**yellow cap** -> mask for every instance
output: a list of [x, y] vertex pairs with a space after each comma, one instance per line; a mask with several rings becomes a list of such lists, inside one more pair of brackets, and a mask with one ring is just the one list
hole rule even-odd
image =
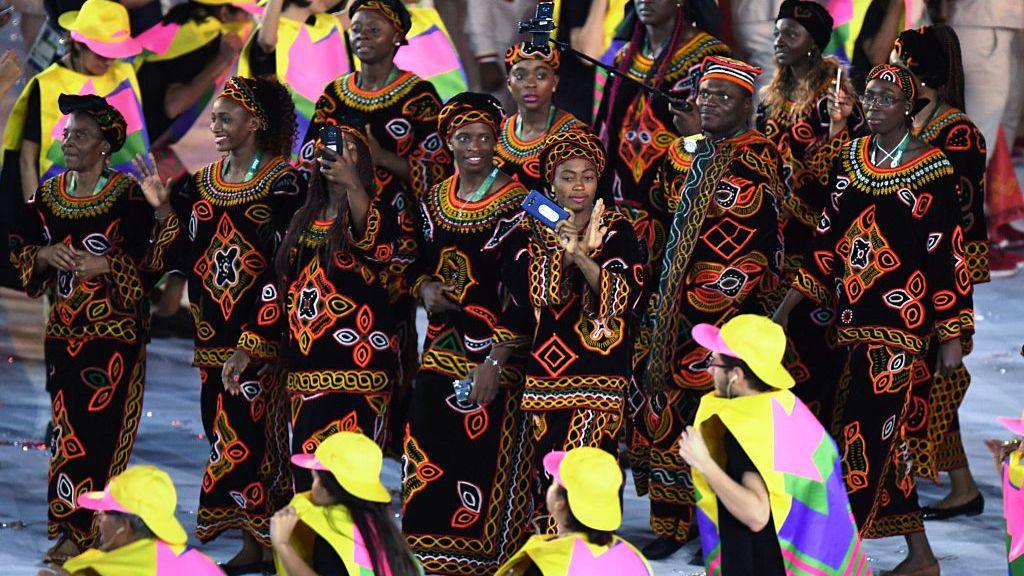
[[187, 540], [186, 532], [175, 516], [177, 501], [176, 490], [170, 476], [165, 472], [153, 466], [145, 465], [136, 465], [128, 468], [121, 474], [112, 478], [103, 492], [89, 492], [79, 495], [78, 505], [89, 510], [121, 512], [138, 516], [158, 539], [173, 545], [184, 545]]
[[71, 32], [71, 39], [84, 44], [93, 52], [107, 58], [124, 58], [134, 56], [141, 52], [142, 47], [130, 34], [130, 25], [128, 12], [121, 4], [108, 0], [86, 0], [80, 10], [66, 12], [57, 19], [61, 27]]
[[543, 463], [546, 470], [553, 478], [555, 482], [565, 488], [570, 509], [574, 517], [587, 528], [603, 531], [614, 531], [621, 525], [621, 509], [619, 497], [619, 490], [623, 482], [623, 476], [615, 457], [603, 450], [591, 447], [580, 447], [567, 451], [551, 452], [544, 457]]
[[291, 462], [297, 466], [312, 470], [329, 471], [344, 489], [354, 496], [363, 500], [382, 503], [390, 502], [390, 494], [380, 480], [383, 458], [381, 450], [372, 440], [359, 433], [346, 431], [333, 434], [322, 442], [317, 448], [314, 454], [296, 454], [291, 457]]
[[720, 328], [708, 324], [699, 324], [690, 331], [695, 341], [702, 346], [714, 352], [742, 360], [766, 384], [777, 389], [788, 389], [794, 386], [795, 382], [792, 376], [782, 364], [787, 342], [785, 334], [781, 326], [764, 316], [751, 314], [744, 314], [733, 317]]

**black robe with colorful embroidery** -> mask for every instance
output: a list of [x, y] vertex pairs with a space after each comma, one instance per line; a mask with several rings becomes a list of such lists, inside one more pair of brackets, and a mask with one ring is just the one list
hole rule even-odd
[[[133, 178], [119, 172], [107, 171], [105, 185], [90, 197], [72, 196], [67, 190], [69, 171], [45, 181], [25, 206], [12, 231], [10, 257], [26, 293], [33, 298], [48, 294], [52, 303], [45, 331], [46, 388], [51, 397], [53, 430], [49, 474], [48, 537], [55, 538], [62, 534], [82, 548], [91, 546], [97, 534], [92, 512], [79, 508], [76, 498], [84, 492], [99, 489], [128, 465], [141, 414], [145, 368], [148, 315], [147, 293], [163, 274], [165, 253], [180, 226], [175, 214], [154, 228], [153, 211]], [[52, 268], [42, 269], [37, 259], [38, 250], [58, 243], [107, 260], [109, 272], [90, 279], [79, 278], [74, 272]]]
[[792, 285], [817, 302], [831, 306], [836, 314], [836, 334], [838, 343], [875, 343], [919, 354], [934, 330], [940, 343], [974, 331], [970, 278], [964, 253], [964, 244], [953, 167], [941, 151], [933, 147], [917, 158], [897, 168], [880, 168], [869, 161], [872, 136], [857, 138], [843, 148], [831, 171], [830, 196], [819, 222], [817, 234]]
[[644, 260], [630, 220], [617, 212], [606, 212], [601, 223], [608, 230], [600, 247], [590, 256], [599, 267], [599, 290], [595, 291], [576, 267], [564, 264], [564, 253], [552, 231], [524, 212], [519, 217], [519, 225], [503, 242], [503, 275], [515, 303], [531, 312], [535, 319], [533, 343], [525, 368], [526, 378], [521, 407], [531, 421], [535, 471], [535, 485], [539, 508], [549, 481], [543, 473], [542, 457], [554, 450], [567, 450], [584, 446], [601, 448], [616, 456], [625, 415], [626, 396], [632, 373], [634, 325], [644, 282]]
[[[397, 375], [398, 342], [394, 332], [395, 318], [383, 289], [382, 272], [394, 254], [398, 234], [396, 219], [374, 203], [370, 206], [362, 236], [356, 239], [350, 229], [343, 231], [343, 246], [328, 263], [321, 259], [321, 250], [335, 221], [315, 221], [301, 233], [291, 256], [291, 271], [285, 280], [266, 274], [254, 316], [239, 340], [239, 347], [261, 362], [273, 362], [280, 354], [286, 374], [285, 383], [291, 401], [292, 453], [313, 453], [322, 440], [338, 431], [357, 431], [383, 445], [389, 398]], [[304, 488], [308, 488], [310, 479], [303, 475]], [[278, 295], [284, 281], [286, 295]]]
[[428, 573], [490, 575], [526, 540], [532, 496], [529, 488], [531, 459], [525, 421], [519, 414], [522, 379], [521, 359], [509, 359], [500, 374], [500, 388], [495, 399], [486, 405], [458, 401], [452, 386], [453, 380], [466, 378], [477, 364], [482, 363], [496, 343], [520, 348], [528, 343], [529, 317], [509, 304], [501, 286], [501, 240], [514, 230], [526, 191], [518, 182], [509, 182], [479, 201], [463, 201], [457, 197], [458, 179], [455, 175], [432, 189], [421, 203], [419, 226], [420, 257], [409, 274], [415, 274], [414, 293], [427, 281], [438, 281], [453, 287], [450, 297], [462, 310], [430, 316], [421, 364], [413, 391], [404, 449], [403, 502], [403, 530], [410, 546]]
[[364, 131], [367, 127], [382, 148], [402, 158], [408, 163], [410, 182], [406, 181], [379, 166], [374, 169], [381, 201], [397, 214], [403, 232], [395, 255], [388, 267], [385, 279], [393, 303], [409, 296], [409, 286], [404, 283], [404, 269], [415, 256], [414, 231], [415, 205], [431, 187], [440, 182], [452, 172], [450, 154], [437, 130], [437, 116], [442, 104], [433, 85], [410, 72], [402, 72], [391, 82], [379, 90], [369, 91], [358, 87], [359, 72], [353, 72], [340, 77], [326, 87], [316, 106], [315, 114], [305, 138], [302, 153], [303, 164], [311, 164], [321, 128], [328, 125], [345, 125]]
[[262, 277], [271, 264], [291, 217], [304, 200], [305, 180], [283, 157], [266, 158], [249, 182], [229, 183], [222, 178], [223, 159], [197, 171], [180, 197], [179, 211], [188, 214], [188, 230], [176, 249], [177, 269], [188, 275], [189, 301], [196, 325], [194, 365], [199, 368], [202, 387], [200, 404], [205, 432], [212, 446], [201, 489], [196, 534], [201, 541], [209, 541], [228, 529], [240, 528], [265, 545], [269, 543], [269, 519], [291, 492], [291, 478], [287, 471], [287, 429], [281, 390], [273, 371], [258, 373], [255, 365], [239, 376], [240, 394], [228, 394], [221, 380], [222, 365], [232, 356], [260, 298]]
[[667, 244], [657, 251], [662, 260], [649, 303], [637, 343], [638, 366], [644, 371], [645, 395], [631, 442], [631, 461], [638, 491], [650, 493], [652, 530], [658, 535], [684, 541], [693, 520], [693, 495], [688, 465], [678, 456], [677, 439], [686, 426], [692, 423], [701, 396], [713, 387], [713, 379], [707, 371], [710, 354], [690, 337], [690, 329], [700, 322], [720, 326], [738, 313], [766, 313], [758, 296], [775, 288], [781, 274], [783, 248], [778, 223], [777, 199], [782, 195], [781, 160], [775, 146], [761, 134], [750, 129], [740, 135], [714, 142], [702, 140], [694, 153], [686, 152], [684, 138], [677, 139], [668, 150], [652, 193], [654, 212], [669, 222]]

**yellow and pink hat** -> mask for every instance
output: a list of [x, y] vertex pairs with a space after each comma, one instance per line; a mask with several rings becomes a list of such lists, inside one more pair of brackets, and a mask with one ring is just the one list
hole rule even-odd
[[128, 58], [139, 54], [142, 50], [141, 44], [131, 37], [129, 14], [123, 5], [109, 0], [86, 0], [81, 9], [64, 13], [58, 19], [59, 25], [70, 32], [71, 39], [83, 44], [93, 52], [103, 57], [115, 59]]
[[97, 511], [117, 512], [138, 516], [158, 539], [172, 545], [183, 545], [187, 540], [186, 532], [175, 516], [177, 497], [173, 482], [167, 473], [153, 466], [136, 464], [110, 480], [103, 491], [82, 493], [76, 501], [81, 508]]

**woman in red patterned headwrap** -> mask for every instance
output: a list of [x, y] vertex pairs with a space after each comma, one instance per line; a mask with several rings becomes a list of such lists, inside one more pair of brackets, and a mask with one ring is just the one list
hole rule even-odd
[[[503, 112], [498, 101], [489, 95], [463, 92], [444, 105], [439, 116], [439, 128], [456, 161], [457, 173], [431, 189], [421, 203], [418, 227], [420, 254], [410, 271], [414, 293], [421, 297], [429, 319], [420, 368], [414, 385], [404, 450], [403, 529], [412, 548], [430, 574], [488, 575], [522, 544], [526, 531], [530, 499], [529, 482], [530, 457], [524, 420], [519, 416], [522, 360], [514, 353], [528, 344], [529, 315], [509, 306], [501, 287], [501, 239], [516, 227], [513, 220], [527, 191], [493, 165], [494, 147]], [[468, 396], [457, 393], [453, 381], [472, 382]]]
[[793, 307], [805, 297], [833, 310], [837, 342], [846, 362], [836, 393], [832, 433], [840, 445], [851, 508], [864, 539], [905, 535], [909, 549], [907, 558], [896, 567], [895, 574], [939, 575], [939, 566], [926, 538], [906, 439], [914, 364], [934, 334], [938, 344], [936, 370], [948, 375], [962, 362], [961, 338], [973, 333], [972, 296], [958, 206], [954, 168], [942, 152], [913, 136], [913, 116], [923, 105], [912, 73], [900, 65], [880, 65], [871, 70], [862, 102], [871, 135], [853, 140], [841, 149], [829, 175], [829, 196], [814, 239], [788, 293], [775, 315], [785, 324]]
[[[258, 569], [265, 558], [269, 558], [269, 519], [291, 493], [291, 480], [286, 462], [287, 450], [286, 407], [273, 371], [254, 366], [240, 373], [226, 367], [261, 296], [261, 278], [271, 264], [280, 241], [305, 195], [305, 182], [288, 160], [295, 133], [295, 114], [289, 92], [277, 81], [236, 77], [229, 78], [221, 95], [214, 101], [210, 126], [216, 147], [225, 156], [198, 171], [188, 182], [176, 210], [188, 221], [187, 233], [179, 235], [172, 266], [188, 276], [189, 301], [196, 323], [194, 366], [199, 368], [202, 390], [200, 398], [203, 424], [211, 449], [201, 488], [196, 534], [205, 543], [229, 529], [242, 529], [243, 549], [226, 565], [226, 569]], [[148, 171], [143, 186], [164, 187], [159, 175]]]
[[565, 131], [548, 138], [538, 160], [549, 196], [568, 210], [570, 217], [558, 223], [557, 233], [525, 212], [517, 217], [518, 225], [503, 243], [503, 275], [516, 304], [534, 313], [536, 323], [532, 352], [525, 365], [526, 379], [521, 408], [530, 418], [534, 456], [535, 489], [540, 504], [551, 480], [543, 476], [542, 457], [553, 451], [563, 451], [583, 446], [598, 447], [616, 456], [625, 418], [626, 389], [632, 372], [631, 367], [634, 309], [639, 302], [644, 281], [641, 250], [630, 221], [618, 211], [605, 210], [602, 199], [595, 202], [598, 180], [604, 167], [605, 155], [600, 139], [588, 131]]

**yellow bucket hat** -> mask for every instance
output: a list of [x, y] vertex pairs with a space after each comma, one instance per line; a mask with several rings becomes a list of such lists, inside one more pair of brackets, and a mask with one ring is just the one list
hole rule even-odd
[[291, 462], [295, 465], [306, 469], [331, 472], [344, 489], [354, 496], [371, 502], [388, 503], [391, 499], [386, 487], [380, 481], [383, 458], [381, 450], [374, 442], [364, 435], [354, 432], [338, 432], [325, 439], [317, 448], [314, 454], [296, 454], [291, 457]]
[[138, 516], [158, 539], [172, 545], [184, 545], [187, 540], [186, 532], [175, 516], [177, 501], [176, 489], [169, 475], [157, 467], [146, 465], [136, 465], [128, 468], [119, 475], [111, 478], [104, 491], [83, 493], [78, 498], [78, 505], [86, 509], [100, 511], [114, 511]]
[[556, 451], [548, 453], [543, 460], [544, 467], [557, 484], [565, 488], [570, 509], [577, 520], [587, 527], [595, 530], [606, 531], [615, 531], [621, 525], [621, 508], [619, 498], [619, 490], [623, 482], [623, 476], [615, 457], [603, 450], [591, 447], [581, 447], [566, 451]]
[[792, 376], [782, 364], [786, 346], [786, 337], [782, 327], [765, 316], [750, 314], [742, 314], [734, 317], [725, 323], [720, 329], [710, 324], [699, 324], [692, 329], [691, 333], [697, 343], [713, 352], [742, 360], [766, 384], [777, 389], [788, 389], [794, 386], [795, 382]]
[[128, 12], [121, 4], [108, 0], [86, 0], [80, 10], [66, 12], [58, 18], [59, 25], [70, 32], [73, 40], [86, 45], [90, 50], [103, 57], [116, 59], [135, 56], [142, 51], [142, 47], [130, 34], [130, 25]]

